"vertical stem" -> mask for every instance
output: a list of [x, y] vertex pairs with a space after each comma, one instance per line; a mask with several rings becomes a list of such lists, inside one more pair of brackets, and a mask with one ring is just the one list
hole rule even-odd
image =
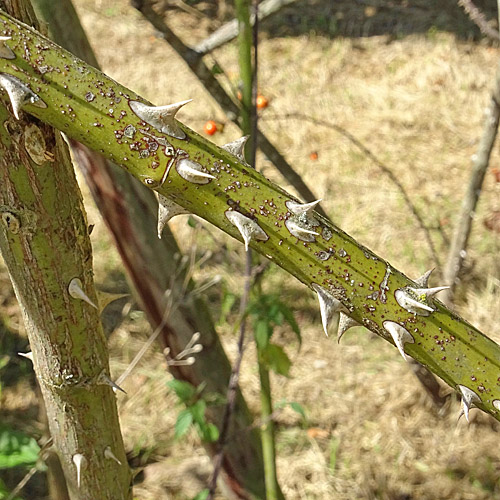
[[463, 198], [461, 208], [447, 260], [444, 275], [444, 280], [451, 288], [441, 296], [444, 303], [451, 307], [453, 300], [453, 295], [463, 263], [475, 213], [486, 171], [488, 167], [491, 153], [497, 136], [500, 119], [500, 64], [497, 69], [494, 86], [486, 112], [482, 135], [474, 158], [468, 186]]
[[[242, 98], [241, 102], [242, 106], [241, 112], [242, 126], [243, 133], [248, 136], [252, 131], [252, 122], [251, 118], [252, 112], [252, 87], [253, 79], [252, 56], [252, 30], [250, 20], [249, 0], [235, 0], [236, 14], [238, 22], [239, 32], [238, 37], [240, 77], [242, 84], [241, 92]], [[253, 150], [254, 137], [250, 137], [246, 150], [250, 154]], [[254, 165], [253, 158], [248, 157], [250, 165]]]
[[278, 487], [276, 471], [274, 433], [274, 424], [272, 418], [272, 401], [270, 379], [268, 369], [259, 357], [258, 365], [259, 365], [261, 408], [261, 415], [262, 421], [261, 434], [264, 462], [265, 475], [266, 495], [266, 500], [278, 500]]

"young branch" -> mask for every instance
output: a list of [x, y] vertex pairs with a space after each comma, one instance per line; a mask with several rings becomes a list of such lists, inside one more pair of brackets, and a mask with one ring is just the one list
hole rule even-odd
[[361, 324], [396, 346], [406, 360], [409, 355], [428, 368], [461, 394], [466, 418], [472, 405], [480, 408], [500, 420], [500, 387], [497, 380], [500, 369], [500, 346], [433, 298], [443, 287], [428, 288], [428, 274], [413, 282], [387, 262], [364, 247], [314, 210], [315, 202], [304, 204], [248, 166], [242, 159], [238, 142], [219, 148], [175, 119], [175, 114], [185, 102], [156, 108], [134, 93], [7, 15], [0, 12], [0, 35], [10, 38], [1, 41], [16, 59], [0, 59], [0, 76], [18, 112], [27, 111], [43, 121], [61, 129], [69, 136], [99, 151], [173, 203], [196, 214], [270, 259], [313, 290], [319, 299], [325, 331], [336, 311], [341, 313], [344, 327], [347, 318]]
[[[150, 4], [149, 0], [133, 0], [132, 5], [139, 10], [155, 29], [162, 33], [165, 39], [183, 60], [221, 107], [228, 118], [243, 130], [243, 126], [240, 117], [240, 108], [227, 93], [203, 60], [202, 55], [185, 45], [182, 41], [153, 9]], [[262, 131], [258, 131], [257, 141], [260, 149], [275, 166], [288, 183], [292, 185], [303, 199], [317, 199], [298, 173], [291, 166]], [[325, 211], [319, 205], [316, 210], [326, 217]]]

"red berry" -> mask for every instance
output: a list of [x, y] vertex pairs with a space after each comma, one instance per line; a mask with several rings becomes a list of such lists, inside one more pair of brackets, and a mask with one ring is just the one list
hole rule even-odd
[[262, 95], [258, 95], [256, 99], [256, 106], [258, 109], [262, 109], [267, 107], [269, 103], [268, 99], [264, 96]]
[[208, 135], [212, 135], [216, 133], [218, 129], [216, 122], [214, 120], [210, 120], [206, 122], [204, 126], [204, 132]]

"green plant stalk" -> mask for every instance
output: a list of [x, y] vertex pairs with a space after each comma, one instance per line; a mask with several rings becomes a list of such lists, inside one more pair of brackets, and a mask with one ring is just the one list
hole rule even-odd
[[[250, 135], [252, 130], [252, 110], [253, 104], [252, 93], [254, 73], [252, 65], [252, 27], [250, 21], [250, 9], [248, 0], [235, 0], [236, 16], [238, 23], [238, 58], [240, 73], [240, 79], [242, 84], [241, 91], [242, 98], [241, 117], [242, 130], [244, 135]], [[247, 146], [247, 151], [252, 153], [248, 156], [250, 165], [254, 165], [255, 160], [252, 145], [254, 138], [251, 137]]]
[[266, 494], [266, 500], [279, 500], [278, 492], [279, 488], [277, 478], [276, 469], [275, 446], [275, 442], [272, 401], [272, 396], [269, 372], [263, 360], [259, 359], [258, 363], [260, 382], [261, 416], [262, 421], [261, 430], [261, 436], [263, 452], [265, 474]]
[[[247, 157], [252, 168], [256, 168], [256, 153], [255, 134], [252, 135], [252, 130], [257, 127], [256, 116], [256, 110], [254, 96], [254, 83], [256, 82], [257, 68], [252, 65], [252, 56], [253, 34], [250, 18], [250, 8], [248, 0], [235, 0], [236, 14], [239, 29], [238, 38], [240, 79], [242, 83], [242, 98], [241, 117], [243, 134], [250, 136], [252, 140], [247, 146]], [[261, 437], [264, 467], [264, 475], [267, 500], [278, 500], [281, 491], [278, 487], [275, 454], [274, 425], [272, 419], [272, 395], [270, 382], [269, 371], [263, 359], [258, 355], [257, 360], [260, 380], [261, 418], [264, 424], [261, 430]], [[247, 257], [249, 264], [248, 269], [250, 269], [250, 263], [252, 259], [251, 250]], [[258, 50], [255, 45], [254, 50]]]
[[[250, 240], [250, 247], [264, 255], [312, 289], [318, 285], [339, 299], [350, 317], [393, 344], [393, 339], [384, 326], [385, 321], [393, 321], [410, 331], [415, 343], [405, 344], [405, 352], [432, 371], [455, 389], [461, 386], [471, 389], [477, 397], [475, 405], [500, 420], [500, 380], [500, 346], [435, 300], [429, 316], [414, 315], [399, 304], [394, 294], [408, 286], [417, 286], [414, 282], [317, 213], [313, 214], [319, 225], [314, 228], [318, 234], [312, 242], [304, 242], [292, 235], [285, 224], [292, 216], [286, 203], [295, 198], [225, 150], [218, 147], [180, 123], [174, 122], [187, 136], [182, 140], [160, 132], [137, 117], [129, 105], [131, 100], [145, 101], [131, 91], [76, 58], [36, 32], [0, 12], [0, 33], [13, 37], [3, 43], [13, 51], [15, 59], [0, 59], [0, 72], [14, 75], [27, 84], [46, 104], [46, 109], [27, 103], [23, 109], [115, 161], [147, 185], [241, 241], [240, 233], [227, 217], [228, 211], [239, 211], [254, 220], [267, 235], [267, 241]], [[151, 135], [172, 145], [177, 154], [188, 155], [216, 178], [203, 185], [184, 180], [174, 166], [162, 183], [162, 178], [172, 157], [163, 147], [148, 157], [137, 149], [145, 149]], [[126, 137], [123, 132], [128, 125], [136, 129], [133, 138]]]

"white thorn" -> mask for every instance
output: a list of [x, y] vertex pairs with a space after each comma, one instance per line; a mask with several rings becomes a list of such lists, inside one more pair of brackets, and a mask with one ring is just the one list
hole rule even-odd
[[32, 361], [33, 363], [33, 354], [30, 350], [30, 352], [24, 353], [19, 352], [17, 353], [18, 355], [26, 358]]
[[239, 212], [231, 210], [227, 210], [225, 213], [226, 218], [238, 229], [244, 241], [246, 251], [248, 251], [251, 239], [266, 241], [269, 237], [259, 225], [257, 222], [244, 215]]
[[122, 393], [127, 394], [126, 391], [119, 386], [104, 372], [103, 372], [99, 375], [98, 380], [98, 384], [103, 385], [107, 385], [111, 387], [115, 393], [118, 391], [124, 392]]
[[469, 412], [470, 408], [475, 404], [473, 403], [481, 402], [481, 400], [477, 394], [473, 391], [467, 387], [462, 385], [458, 385], [458, 388], [462, 396], [462, 411], [459, 417], [460, 419], [461, 414], [464, 414], [467, 422], [469, 423]]
[[319, 199], [309, 203], [301, 203], [290, 200], [286, 201], [285, 204], [290, 211], [295, 215], [299, 216], [305, 214], [309, 214], [323, 199]]
[[81, 280], [78, 278], [73, 278], [70, 282], [68, 288], [68, 292], [70, 296], [76, 299], [82, 300], [84, 301], [93, 307], [97, 309], [97, 305], [87, 296], [83, 290], [82, 285], [83, 287]]
[[435, 269], [431, 269], [415, 280], [414, 280], [418, 287], [424, 288], [428, 287], [428, 283], [430, 275], [431, 275], [434, 270]]
[[87, 466], [87, 461], [85, 457], [81, 454], [80, 453], [73, 455], [72, 459], [74, 464], [75, 464], [77, 473], [77, 484], [78, 488], [80, 488], [81, 480], [81, 473], [83, 469]]
[[312, 288], [317, 294], [319, 300], [320, 306], [320, 310], [324, 332], [328, 337], [328, 328], [331, 322], [332, 317], [339, 312], [342, 306], [341, 302], [337, 299], [329, 292], [316, 283], [312, 283]]
[[33, 92], [18, 78], [12, 75], [4, 73], [0, 73], [0, 87], [3, 87], [8, 94], [10, 99], [14, 115], [19, 120], [19, 112], [24, 104], [30, 104], [42, 108], [46, 108], [47, 106], [43, 100]]
[[498, 410], [500, 410], [500, 400], [496, 399], [492, 401], [492, 403], [494, 407]]
[[303, 225], [291, 219], [285, 220], [285, 225], [291, 234], [301, 241], [310, 242], [315, 242], [315, 236], [318, 236], [320, 234], [318, 232], [308, 229]]
[[223, 149], [231, 154], [237, 158], [240, 162], [246, 163], [244, 155], [244, 151], [245, 145], [249, 138], [249, 135], [246, 135], [232, 142], [226, 144], [222, 146], [222, 150]]
[[112, 451], [110, 446], [109, 446], [105, 448], [104, 452], [104, 456], [105, 458], [113, 460], [120, 465], [122, 465], [122, 462], [116, 457]]
[[186, 134], [178, 124], [175, 119], [175, 116], [179, 109], [192, 100], [184, 101], [164, 106], [150, 106], [138, 101], [129, 101], [129, 105], [133, 112], [142, 120], [161, 132], [181, 140], [186, 139]]
[[157, 225], [158, 236], [161, 240], [161, 237], [163, 230], [167, 224], [174, 216], [183, 214], [187, 214], [190, 212], [185, 209], [165, 196], [158, 194], [158, 227]]
[[423, 298], [428, 299], [432, 297], [438, 293], [444, 290], [446, 290], [450, 288], [449, 286], [440, 286], [442, 287], [424, 288], [410, 288], [414, 294], [415, 293], [418, 296]]
[[407, 343], [414, 343], [414, 339], [412, 335], [401, 325], [395, 322], [391, 321], [384, 321], [383, 326], [390, 334], [395, 344], [402, 356], [405, 361], [408, 361], [408, 358], [404, 350], [404, 345]]
[[346, 314], [342, 312], [340, 312], [340, 317], [339, 321], [337, 339], [338, 343], [340, 343], [340, 341], [345, 332], [349, 329], [353, 327], [363, 326], [360, 323], [350, 317]]
[[409, 288], [405, 289], [400, 289], [396, 290], [395, 295], [396, 300], [400, 306], [404, 308], [407, 311], [411, 313], [423, 316], [427, 316], [435, 310], [428, 305], [422, 302], [425, 299], [418, 300], [418, 297], [412, 293], [413, 289]]
[[192, 160], [184, 158], [177, 162], [176, 169], [180, 176], [186, 180], [193, 183], [198, 184], [205, 184], [209, 183], [211, 179], [217, 178], [210, 174], [205, 172], [202, 165]]

